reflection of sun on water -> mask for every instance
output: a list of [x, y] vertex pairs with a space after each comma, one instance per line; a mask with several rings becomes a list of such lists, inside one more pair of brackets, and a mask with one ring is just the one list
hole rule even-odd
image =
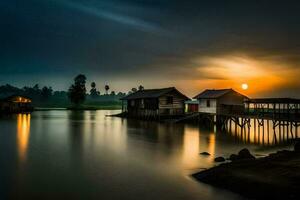
[[21, 161], [25, 160], [28, 144], [30, 133], [30, 114], [18, 114], [17, 119], [17, 140], [19, 155]]
[[216, 142], [215, 134], [213, 133], [211, 133], [208, 138], [208, 152], [211, 154], [210, 159], [213, 160], [214, 160], [215, 154], [215, 140]]
[[186, 128], [184, 136], [183, 149], [183, 162], [189, 167], [194, 168], [192, 167], [196, 167], [200, 164], [196, 162], [198, 160], [199, 156], [199, 144], [200, 140], [199, 135], [199, 131], [196, 129]]
[[[198, 129], [195, 129], [186, 127], [184, 132], [183, 145], [183, 163], [185, 167], [190, 169], [194, 169], [199, 167], [199, 159], [202, 158], [199, 154], [202, 151], [206, 151], [211, 154], [209, 155], [211, 156], [205, 157], [210, 161], [208, 162], [213, 162], [215, 157], [216, 139], [215, 133], [213, 132], [208, 135], [207, 136], [205, 140], [200, 140], [200, 134]], [[203, 162], [202, 165], [204, 164]]]
[[264, 145], [270, 145], [272, 146], [279, 143], [283, 143], [287, 142], [291, 139], [297, 138], [296, 134], [300, 129], [296, 129], [295, 127], [291, 127], [291, 123], [289, 123], [289, 127], [285, 126], [288, 125], [282, 126], [276, 126], [274, 130], [273, 127], [274, 125], [272, 120], [263, 120], [259, 122], [263, 124], [261, 125], [258, 124], [257, 120], [251, 120], [250, 128], [244, 127], [246, 128], [242, 129], [236, 125], [236, 129], [234, 123], [231, 124], [231, 129], [230, 127], [230, 123], [227, 124], [229, 128], [228, 127], [228, 132], [234, 137], [240, 141], [251, 144]]

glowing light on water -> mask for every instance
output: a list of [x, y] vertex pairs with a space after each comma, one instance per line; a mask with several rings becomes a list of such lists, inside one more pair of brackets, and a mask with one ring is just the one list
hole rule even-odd
[[30, 114], [18, 114], [17, 119], [17, 140], [19, 155], [20, 160], [23, 161], [25, 160], [28, 146], [30, 133]]
[[199, 156], [199, 147], [200, 141], [199, 132], [197, 129], [187, 128], [186, 127], [183, 141], [183, 160], [185, 164], [187, 164], [188, 167], [193, 168], [197, 167], [198, 163], [197, 161]]

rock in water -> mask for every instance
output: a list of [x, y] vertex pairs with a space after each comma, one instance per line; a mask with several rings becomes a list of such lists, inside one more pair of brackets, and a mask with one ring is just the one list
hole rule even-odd
[[299, 141], [297, 142], [296, 143], [294, 147], [294, 151], [298, 153], [300, 153], [300, 142]]
[[238, 159], [255, 159], [255, 158], [250, 152], [247, 148], [243, 148], [245, 149], [240, 150], [238, 154]]
[[238, 160], [239, 158], [239, 156], [235, 154], [231, 154], [229, 158], [229, 160], [234, 161]]
[[225, 160], [225, 158], [223, 157], [217, 157], [213, 160], [216, 162], [224, 162]]
[[203, 152], [199, 154], [209, 156], [211, 154], [207, 152]]

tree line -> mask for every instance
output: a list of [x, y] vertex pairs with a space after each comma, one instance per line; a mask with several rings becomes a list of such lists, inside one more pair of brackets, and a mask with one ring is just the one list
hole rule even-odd
[[[74, 82], [69, 88], [68, 92], [68, 96], [70, 100], [73, 104], [78, 105], [82, 104], [86, 99], [87, 98], [86, 91], [86, 81], [87, 79], [85, 75], [81, 74], [79, 74], [74, 78]], [[90, 94], [89, 92], [89, 97], [93, 99], [96, 99], [100, 97], [100, 91], [97, 90], [95, 81], [94, 83], [93, 81], [91, 84]], [[119, 92], [117, 95], [115, 92], [116, 91], [111, 91], [110, 95], [113, 96], [117, 96], [122, 97], [126, 96], [126, 93]], [[141, 84], [138, 88], [132, 88], [131, 91], [128, 92], [128, 94], [135, 92], [139, 90], [144, 90], [144, 88]], [[105, 95], [108, 95], [108, 91], [110, 90], [110, 87], [107, 83], [104, 88], [105, 90]]]
[[4, 98], [11, 95], [20, 95], [28, 97], [32, 99], [35, 104], [40, 105], [46, 104], [49, 105], [53, 104], [64, 105], [71, 103], [76, 105], [80, 105], [86, 101], [90, 102], [105, 101], [119, 101], [120, 98], [126, 96], [126, 95], [139, 90], [143, 90], [144, 89], [143, 85], [136, 88], [132, 88], [129, 92], [125, 93], [121, 92], [116, 92], [110, 88], [109, 84], [105, 84], [103, 88], [105, 92], [101, 93], [100, 92], [95, 82], [91, 82], [91, 88], [88, 93], [86, 89], [86, 84], [87, 80], [86, 76], [82, 74], [78, 74], [74, 79], [74, 83], [69, 87], [68, 91], [54, 91], [51, 86], [40, 86], [38, 83], [31, 87], [29, 86], [25, 86], [21, 88], [13, 86], [8, 84], [0, 86], [0, 98]]

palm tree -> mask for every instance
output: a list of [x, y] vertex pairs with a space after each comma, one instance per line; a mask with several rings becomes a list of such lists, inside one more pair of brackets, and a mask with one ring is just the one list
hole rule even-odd
[[144, 90], [144, 88], [141, 84], [138, 88], [138, 90], [141, 90], [139, 91]]
[[91, 88], [95, 88], [96, 87], [96, 83], [94, 82], [91, 83]]
[[91, 97], [95, 98], [96, 97], [100, 94], [99, 90], [98, 92], [96, 88], [96, 83], [94, 82], [91, 83], [91, 88], [90, 93]]
[[106, 96], [108, 93], [109, 88], [110, 89], [109, 85], [105, 85]]

